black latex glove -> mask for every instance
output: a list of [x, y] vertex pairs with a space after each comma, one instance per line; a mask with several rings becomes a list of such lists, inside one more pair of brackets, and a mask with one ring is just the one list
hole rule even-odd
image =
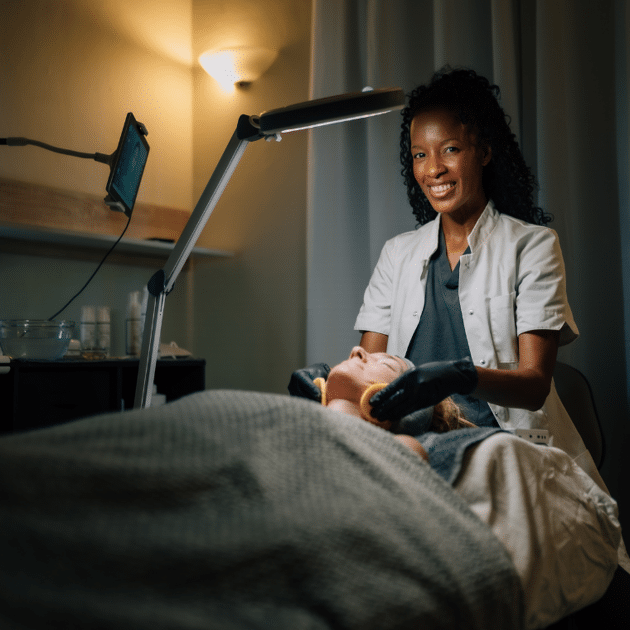
[[314, 380], [319, 377], [327, 378], [331, 368], [326, 363], [319, 363], [297, 370], [292, 375], [288, 387], [290, 395], [310, 399], [321, 403], [321, 390], [314, 384]]
[[452, 394], [470, 394], [477, 385], [478, 377], [476, 369], [469, 357], [460, 360], [427, 363], [408, 371], [373, 396], [370, 401], [372, 408], [372, 416], [381, 421], [388, 420], [396, 421], [416, 410], [436, 405]]

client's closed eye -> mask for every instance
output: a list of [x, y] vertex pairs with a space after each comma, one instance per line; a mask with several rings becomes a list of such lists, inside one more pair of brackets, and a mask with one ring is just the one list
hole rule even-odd
[[390, 360], [384, 360], [380, 362], [382, 363], [389, 368], [395, 373], [398, 374], [400, 370], [399, 366], [397, 364], [393, 364]]

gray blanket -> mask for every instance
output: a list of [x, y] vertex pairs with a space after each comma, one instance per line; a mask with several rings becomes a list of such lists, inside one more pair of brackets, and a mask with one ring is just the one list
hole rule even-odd
[[0, 438], [0, 628], [7, 629], [39, 628], [136, 630], [331, 629], [385, 630], [391, 628], [517, 630], [522, 627], [522, 594], [519, 580], [504, 548], [445, 481], [425, 463], [381, 429], [306, 401], [283, 396], [229, 391], [199, 393], [162, 407], [95, 417], [39, 431]]

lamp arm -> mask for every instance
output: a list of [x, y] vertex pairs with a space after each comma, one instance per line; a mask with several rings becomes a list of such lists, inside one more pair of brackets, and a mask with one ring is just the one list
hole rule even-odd
[[[204, 228], [206, 223], [234, 172], [247, 146], [252, 139], [239, 137], [238, 129], [234, 133], [210, 178], [176, 244], [164, 267], [165, 279], [164, 289], [167, 294], [172, 290], [175, 280], [183, 267]], [[256, 136], [253, 140], [260, 139]]]
[[150, 404], [157, 357], [165, 297], [172, 289], [175, 281], [236, 167], [248, 143], [262, 138], [279, 140], [279, 133], [307, 128], [318, 125], [349, 120], [402, 108], [405, 100], [404, 93], [400, 88], [388, 89], [343, 95], [306, 102], [264, 113], [259, 116], [240, 116], [236, 129], [193, 212], [164, 267], [153, 276], [148, 284], [149, 294], [134, 405], [135, 409], [146, 407]]
[[162, 323], [165, 298], [172, 289], [177, 278], [189, 256], [208, 219], [221, 196], [249, 143], [264, 137], [257, 124], [257, 118], [243, 115], [239, 120], [237, 127], [208, 182], [163, 269], [155, 273], [148, 283], [149, 292], [134, 403], [134, 408], [144, 408], [150, 405]]

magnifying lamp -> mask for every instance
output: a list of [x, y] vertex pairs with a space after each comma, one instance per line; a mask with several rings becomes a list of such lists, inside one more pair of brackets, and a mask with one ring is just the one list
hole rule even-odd
[[339, 95], [305, 102], [265, 112], [258, 116], [243, 115], [239, 118], [236, 129], [219, 161], [164, 267], [154, 274], [148, 284], [148, 299], [134, 404], [134, 408], [144, 408], [150, 405], [161, 331], [165, 298], [171, 290], [204, 227], [249, 143], [261, 139], [280, 139], [280, 134], [386, 113], [403, 108], [405, 99], [403, 90], [399, 88], [386, 88]]

